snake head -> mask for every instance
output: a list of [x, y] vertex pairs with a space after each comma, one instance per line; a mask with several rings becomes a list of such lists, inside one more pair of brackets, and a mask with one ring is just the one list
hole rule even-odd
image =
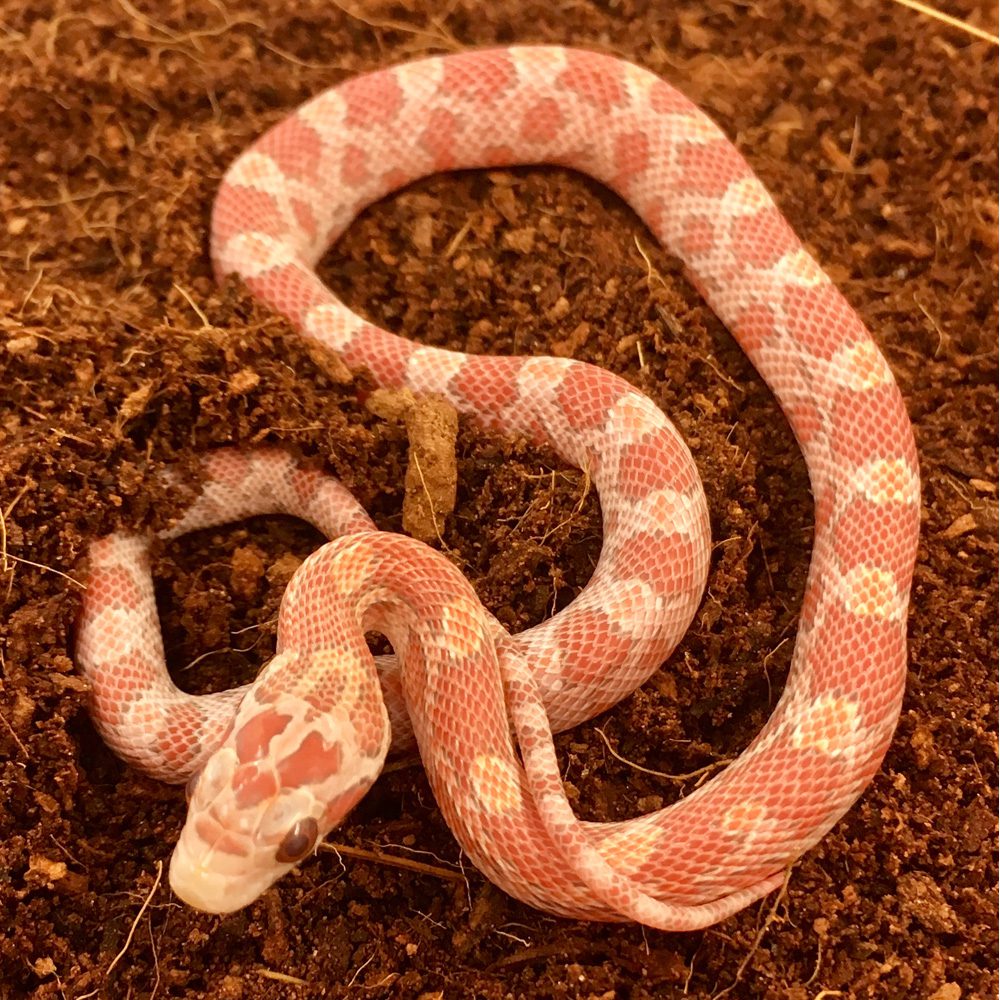
[[[243, 700], [227, 738], [188, 785], [188, 816], [170, 863], [170, 883], [175, 893], [190, 905], [207, 912], [228, 913], [244, 907], [315, 850], [322, 837], [340, 823], [378, 777], [389, 745], [389, 725], [375, 672], [360, 668], [344, 683], [336, 685], [338, 663], [315, 666], [322, 683], [321, 699], [277, 692], [275, 682], [252, 688]], [[270, 681], [275, 679], [274, 665], [289, 654], [278, 654], [267, 669]], [[333, 654], [312, 654], [312, 659], [329, 659]], [[329, 703], [331, 683], [339, 697]]]

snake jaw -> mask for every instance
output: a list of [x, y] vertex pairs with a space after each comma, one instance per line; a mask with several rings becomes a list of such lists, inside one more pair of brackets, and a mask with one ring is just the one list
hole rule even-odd
[[236, 864], [230, 863], [231, 873], [221, 869], [219, 853], [208, 846], [196, 831], [185, 827], [175, 849], [170, 862], [169, 879], [173, 892], [188, 905], [205, 912], [216, 914], [230, 913], [249, 905], [275, 881], [293, 868], [295, 864], [287, 864], [263, 870], [248, 868], [249, 857], [235, 858]]

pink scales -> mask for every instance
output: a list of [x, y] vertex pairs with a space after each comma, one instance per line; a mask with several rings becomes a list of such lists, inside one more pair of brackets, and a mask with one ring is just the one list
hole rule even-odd
[[[223, 181], [212, 218], [212, 253], [218, 275], [238, 272], [257, 296], [292, 319], [303, 333], [385, 384], [441, 395], [487, 424], [542, 440], [589, 473], [601, 495], [605, 540], [597, 570], [584, 592], [562, 613], [523, 635], [506, 636], [447, 560], [409, 539], [378, 533], [339, 487], [276, 453], [209, 458], [206, 491], [174, 533], [267, 509], [293, 510], [339, 538], [310, 557], [292, 580], [281, 609], [278, 653], [251, 689], [196, 699], [178, 692], [165, 677], [140, 540], [103, 540], [94, 548], [94, 584], [85, 604], [78, 655], [93, 684], [95, 721], [111, 745], [135, 765], [176, 781], [200, 769], [170, 877], [180, 896], [216, 912], [243, 905], [305, 855], [376, 777], [391, 733], [398, 742], [415, 736], [443, 812], [465, 851], [505, 891], [554, 913], [605, 920], [635, 919], [668, 930], [695, 929], [724, 918], [778, 885], [787, 866], [822, 837], [864, 789], [886, 751], [899, 711], [905, 672], [905, 618], [918, 529], [919, 483], [912, 433], [891, 373], [857, 315], [810, 258], [750, 169], [719, 129], [672, 87], [641, 67], [595, 53], [539, 45], [428, 58], [346, 81], [302, 106], [236, 159]], [[804, 451], [817, 501], [816, 536], [799, 635], [785, 692], [763, 732], [727, 771], [665, 810], [621, 824], [579, 824], [564, 799], [551, 734], [598, 713], [643, 682], [670, 654], [694, 614], [707, 575], [709, 536], [705, 502], [691, 456], [670, 423], [650, 401], [612, 374], [563, 359], [475, 357], [416, 345], [378, 329], [347, 309], [316, 277], [313, 265], [362, 208], [396, 188], [435, 170], [536, 162], [563, 163], [616, 189], [674, 254], [769, 382]], [[362, 640], [365, 627], [377, 627], [391, 638], [399, 659], [374, 664]]]

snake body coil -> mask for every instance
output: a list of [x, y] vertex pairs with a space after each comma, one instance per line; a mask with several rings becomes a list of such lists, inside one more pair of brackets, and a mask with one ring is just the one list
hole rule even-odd
[[[277, 653], [250, 688], [195, 698], [175, 689], [166, 674], [143, 538], [113, 536], [95, 543], [77, 653], [93, 687], [93, 715], [104, 737], [126, 760], [166, 780], [193, 779], [188, 818], [171, 864], [171, 886], [191, 904], [217, 913], [244, 906], [315, 847], [376, 779], [391, 741], [415, 737], [441, 809], [465, 852], [502, 889], [536, 906], [572, 917], [638, 921], [673, 931], [699, 928], [723, 919], [780, 884], [786, 866], [823, 836], [865, 788], [883, 758], [898, 718], [906, 668], [906, 613], [918, 532], [919, 480], [911, 428], [891, 372], [857, 315], [806, 252], [748, 166], [723, 133], [675, 89], [648, 71], [608, 56], [558, 47], [512, 47], [425, 59], [349, 80], [303, 105], [242, 154], [226, 174], [212, 216], [212, 253], [218, 275], [238, 272], [254, 294], [355, 369], [367, 368], [382, 385], [441, 395], [485, 424], [547, 442], [567, 461], [587, 470], [601, 495], [605, 541], [594, 577], [575, 602], [548, 622], [513, 638], [482, 608], [468, 583], [441, 555], [405, 537], [379, 532], [340, 486], [274, 451], [208, 456], [206, 491], [171, 534], [269, 510], [296, 512], [336, 538], [307, 559], [291, 581], [281, 607]], [[703, 492], [690, 453], [664, 414], [623, 380], [589, 364], [545, 357], [480, 357], [420, 346], [375, 327], [344, 306], [315, 275], [316, 261], [364, 207], [403, 185], [438, 170], [553, 162], [591, 174], [621, 195], [690, 274], [772, 388], [805, 454], [816, 503], [815, 543], [791, 670], [780, 704], [751, 746], [719, 776], [668, 808], [624, 823], [599, 824], [576, 821], [563, 794], [551, 735], [607, 708], [646, 680], [673, 650], [696, 611], [709, 566], [709, 525]], [[399, 658], [377, 668], [363, 640], [368, 628], [388, 635]]]

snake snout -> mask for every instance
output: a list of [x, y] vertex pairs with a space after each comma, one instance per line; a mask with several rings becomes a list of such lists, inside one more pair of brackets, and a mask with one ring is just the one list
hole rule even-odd
[[213, 754], [188, 788], [189, 814], [171, 862], [170, 879], [174, 891], [192, 906], [213, 913], [231, 912], [250, 903], [285, 873], [312, 854], [323, 836], [340, 823], [377, 778], [388, 747], [388, 719], [374, 725], [376, 712], [362, 713], [362, 724], [340, 705], [319, 713], [310, 703], [289, 693], [264, 702], [250, 696], [245, 699], [227, 741]]

